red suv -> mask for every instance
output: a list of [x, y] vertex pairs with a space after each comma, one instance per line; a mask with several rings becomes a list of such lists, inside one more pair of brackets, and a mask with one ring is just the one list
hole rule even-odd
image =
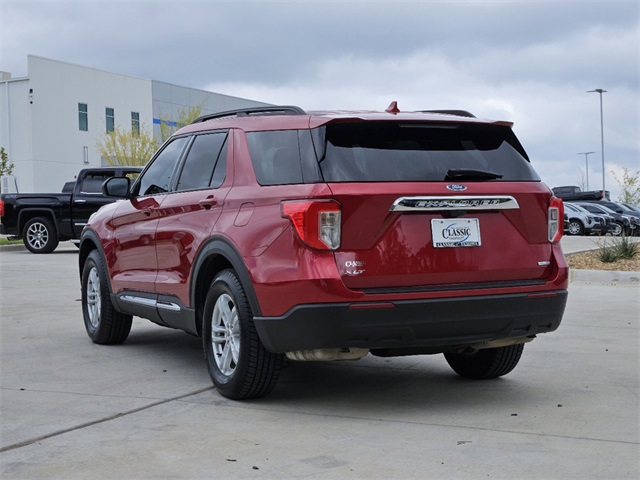
[[283, 360], [331, 360], [360, 358], [365, 355], [390, 356], [442, 353], [455, 372], [468, 378], [493, 378], [507, 374], [517, 365], [525, 342], [559, 327], [567, 299], [568, 269], [559, 243], [563, 230], [563, 205], [539, 179], [509, 123], [481, 120], [464, 111], [399, 112], [395, 102], [384, 112], [306, 112], [297, 107], [269, 107], [211, 114], [182, 129], [166, 142], [131, 186], [128, 178], [111, 178], [103, 187], [106, 194], [124, 199], [104, 207], [92, 217], [82, 236], [79, 255], [84, 323], [91, 340], [101, 345], [125, 342], [134, 315], [202, 337], [205, 358], [211, 378], [222, 395], [236, 399], [264, 396], [274, 388]]

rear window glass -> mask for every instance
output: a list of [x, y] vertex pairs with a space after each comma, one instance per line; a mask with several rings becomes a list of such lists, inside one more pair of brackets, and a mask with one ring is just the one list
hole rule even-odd
[[114, 172], [100, 172], [93, 174], [87, 174], [82, 184], [80, 191], [84, 194], [102, 194], [102, 185], [106, 180], [114, 175]]
[[324, 127], [325, 146], [324, 156], [319, 163], [325, 182], [382, 182], [405, 181], [444, 181], [450, 169], [490, 172], [497, 175], [489, 181], [540, 181], [527, 159], [524, 151], [510, 128], [502, 126], [469, 124], [441, 124], [386, 122], [360, 122], [356, 123], [333, 123]]
[[279, 185], [309, 183], [313, 183], [321, 181], [317, 159], [311, 138], [311, 132], [307, 130], [285, 130], [279, 131], [248, 132], [246, 135], [252, 163], [257, 181], [262, 185]]

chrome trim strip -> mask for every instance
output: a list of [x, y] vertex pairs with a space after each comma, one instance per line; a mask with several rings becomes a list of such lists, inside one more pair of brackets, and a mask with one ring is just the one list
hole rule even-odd
[[163, 301], [157, 301], [154, 299], [149, 298], [139, 297], [128, 295], [123, 295], [120, 299], [125, 302], [141, 305], [148, 307], [156, 308], [170, 311], [177, 312], [181, 311], [181, 307], [175, 303]]
[[153, 298], [135, 297], [132, 295], [124, 295], [119, 299], [125, 302], [134, 303], [138, 305], [142, 305], [146, 307], [159, 308], [163, 310], [168, 310], [172, 312], [178, 312], [182, 310], [177, 303], [167, 302], [154, 300]]
[[157, 308], [170, 311], [177, 312], [181, 311], [181, 310], [180, 306], [174, 303], [170, 302], [158, 301], [157, 304]]
[[120, 298], [123, 301], [130, 303], [137, 304], [149, 307], [157, 307], [157, 301], [153, 299], [146, 298], [140, 297], [136, 297], [128, 295], [125, 295]]
[[436, 211], [459, 210], [496, 210], [519, 209], [519, 205], [515, 198], [511, 196], [418, 196], [414, 197], [401, 197], [394, 201], [389, 211]]

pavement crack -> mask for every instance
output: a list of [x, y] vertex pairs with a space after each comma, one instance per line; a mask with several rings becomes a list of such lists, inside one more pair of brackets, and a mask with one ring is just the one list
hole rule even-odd
[[88, 422], [69, 428], [60, 430], [44, 435], [0, 448], [0, 453], [24, 447], [47, 439], [107, 422], [146, 410], [157, 406], [172, 402], [181, 400], [213, 389], [213, 386], [204, 388], [182, 395], [154, 402], [147, 405], [96, 420]]

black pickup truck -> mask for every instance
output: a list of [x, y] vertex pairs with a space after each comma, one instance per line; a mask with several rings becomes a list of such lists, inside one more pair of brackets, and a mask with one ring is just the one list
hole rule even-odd
[[596, 191], [582, 191], [580, 187], [576, 186], [560, 186], [552, 189], [554, 195], [564, 201], [596, 200], [609, 200], [609, 191], [598, 190]]
[[27, 249], [34, 253], [51, 253], [57, 246], [60, 241], [78, 239], [91, 214], [95, 212], [102, 206], [118, 199], [105, 196], [102, 192], [102, 185], [107, 179], [115, 176], [134, 178], [142, 171], [140, 167], [107, 167], [105, 168], [91, 168], [80, 170], [72, 190], [67, 183], [62, 193], [29, 193], [5, 194], [0, 196], [0, 234], [22, 238]]

